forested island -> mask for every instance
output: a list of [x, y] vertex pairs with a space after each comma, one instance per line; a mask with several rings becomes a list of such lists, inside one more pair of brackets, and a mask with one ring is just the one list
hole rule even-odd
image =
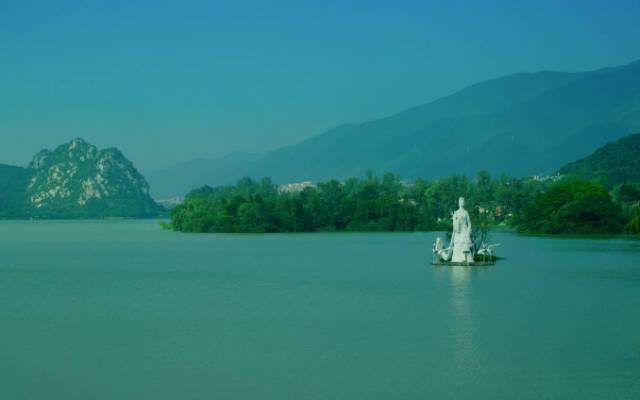
[[234, 186], [206, 187], [191, 192], [183, 203], [172, 210], [169, 228], [186, 232], [306, 232], [329, 231], [414, 231], [449, 230], [451, 213], [461, 193], [468, 199], [469, 211], [479, 225], [502, 225], [512, 227], [524, 232], [547, 233], [618, 233], [626, 231], [638, 233], [640, 222], [640, 187], [628, 184], [618, 185], [611, 191], [599, 183], [568, 179], [521, 179], [504, 176], [494, 180], [487, 172], [480, 172], [475, 179], [455, 176], [432, 182], [421, 180], [411, 183], [403, 181], [397, 175], [389, 174], [379, 177], [370, 174], [364, 179], [352, 179], [342, 182], [336, 180], [310, 185], [300, 190], [292, 191], [276, 185], [268, 178], [256, 181], [244, 177]]

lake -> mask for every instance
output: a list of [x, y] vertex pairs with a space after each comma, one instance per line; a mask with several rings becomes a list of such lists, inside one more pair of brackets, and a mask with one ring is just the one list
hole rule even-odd
[[162, 231], [155, 221], [0, 222], [0, 398], [8, 399], [466, 399], [640, 399], [640, 241], [624, 237], [597, 239], [529, 237], [506, 233], [493, 233], [494, 241], [502, 243], [498, 254], [507, 258], [490, 267], [434, 267], [430, 265], [433, 233], [301, 234], [263, 235], [195, 235]]

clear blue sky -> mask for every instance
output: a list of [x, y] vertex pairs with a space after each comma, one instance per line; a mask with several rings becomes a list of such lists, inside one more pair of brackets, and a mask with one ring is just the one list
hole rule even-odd
[[199, 157], [215, 157], [234, 151], [263, 151], [302, 140], [340, 123], [359, 122], [391, 114], [453, 92], [469, 84], [515, 72], [546, 70], [578, 71], [623, 64], [640, 59], [640, 1], [559, 1], [288, 1], [135, 1], [57, 1], [0, 0], [0, 163], [26, 164], [35, 151], [81, 136], [99, 146], [117, 146], [144, 171]]

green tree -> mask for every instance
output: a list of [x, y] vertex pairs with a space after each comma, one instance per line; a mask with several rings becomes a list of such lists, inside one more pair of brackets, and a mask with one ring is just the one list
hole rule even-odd
[[594, 182], [571, 181], [557, 184], [548, 191], [537, 196], [531, 204], [525, 207], [519, 226], [521, 230], [532, 232], [547, 233], [603, 233], [618, 232], [622, 229], [621, 218], [621, 209], [619, 205], [613, 202], [612, 197], [602, 185]]
[[635, 206], [632, 210], [632, 215], [629, 221], [626, 226], [626, 231], [633, 234], [640, 234], [640, 206]]

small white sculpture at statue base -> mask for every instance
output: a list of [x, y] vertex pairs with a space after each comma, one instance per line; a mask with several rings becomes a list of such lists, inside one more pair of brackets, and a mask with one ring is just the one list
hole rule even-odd
[[442, 239], [439, 237], [437, 237], [436, 241], [433, 247], [434, 258], [434, 262], [436, 262], [440, 260], [444, 261], [448, 261], [450, 257], [449, 250], [444, 248]]

